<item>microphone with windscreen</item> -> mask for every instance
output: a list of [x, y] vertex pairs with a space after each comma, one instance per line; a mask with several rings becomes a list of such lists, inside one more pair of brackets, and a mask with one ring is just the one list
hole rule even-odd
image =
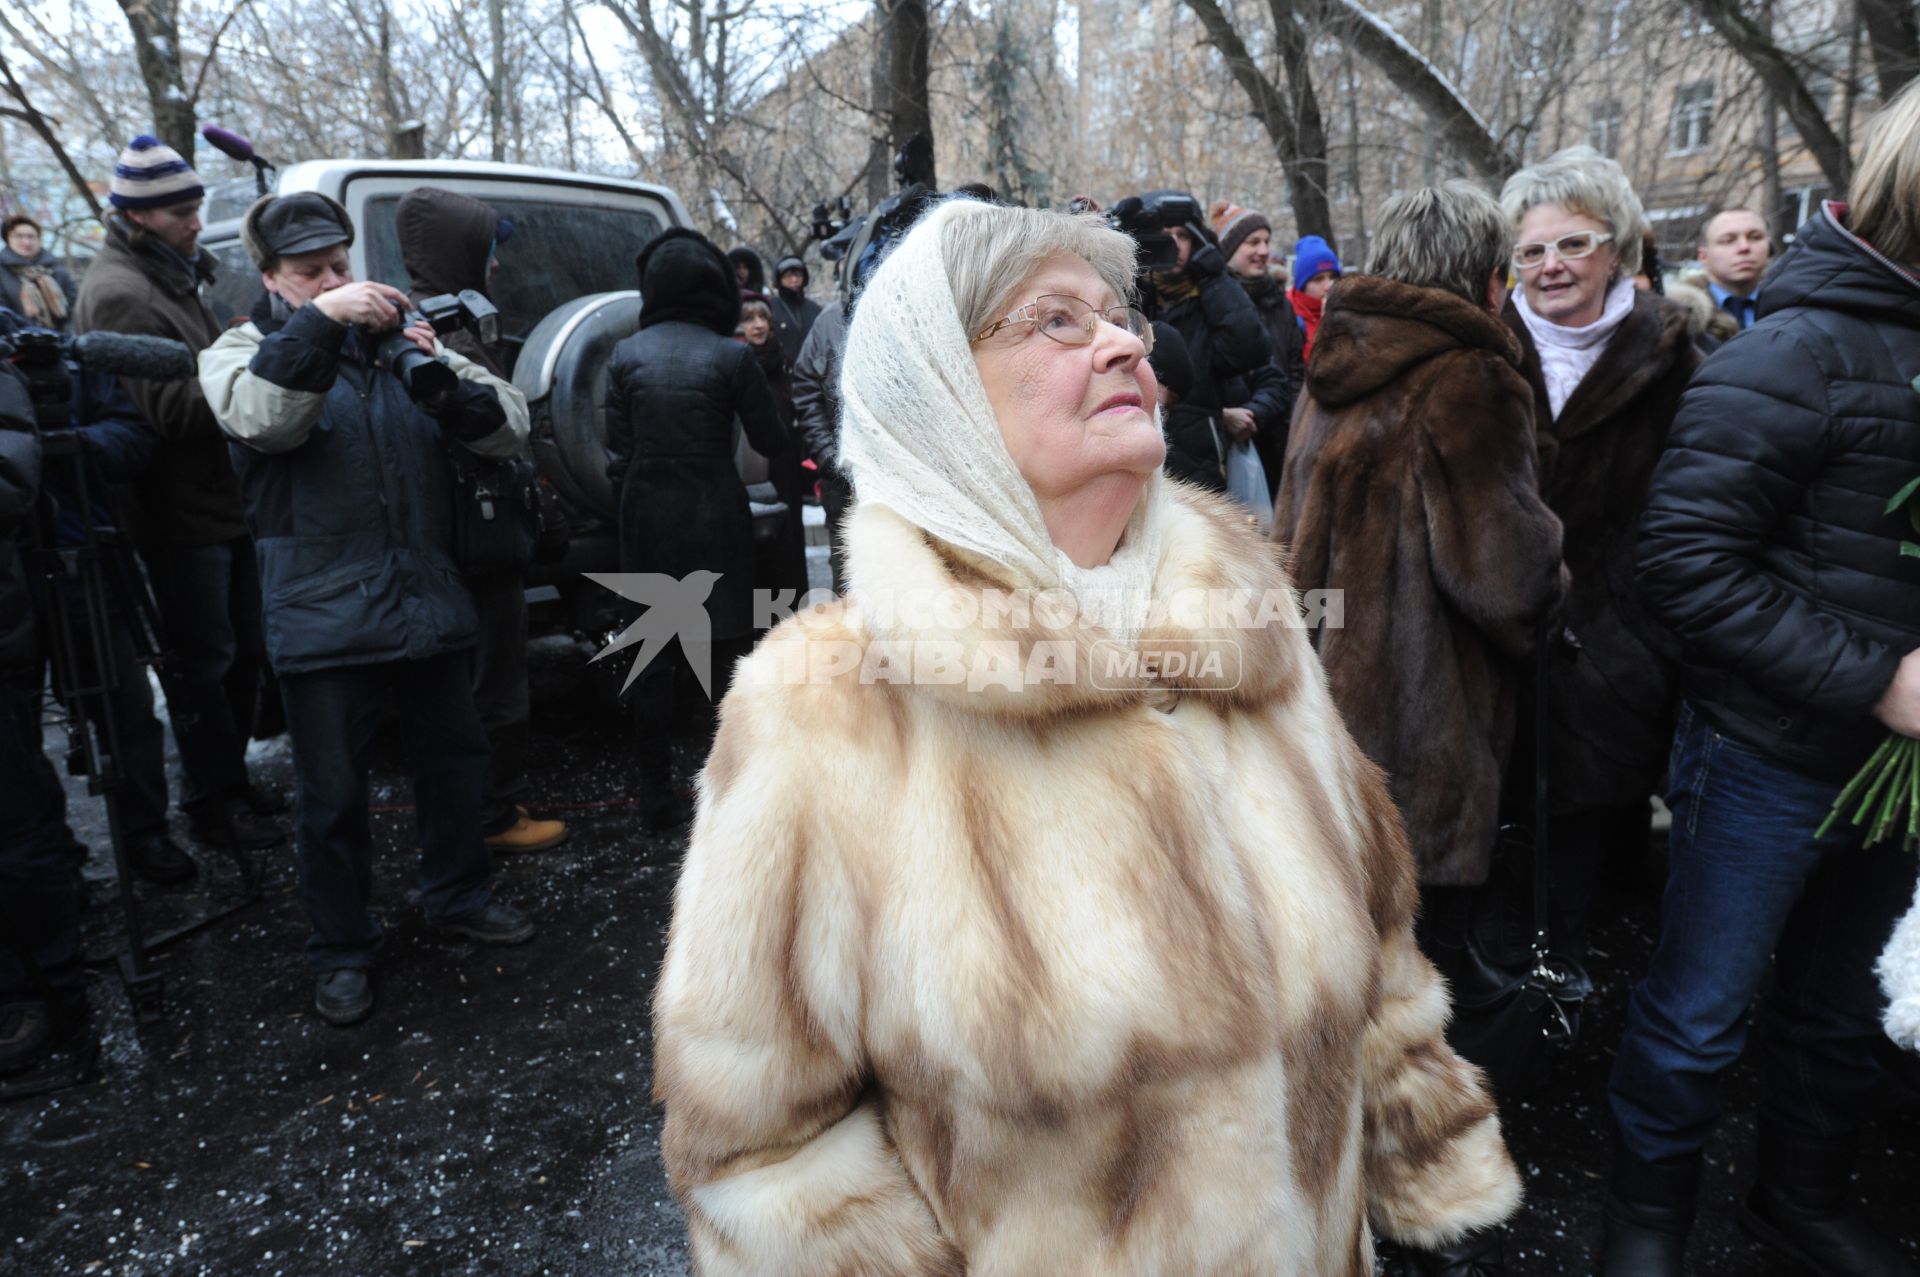
[[205, 125], [200, 131], [203, 139], [218, 150], [237, 161], [251, 163], [255, 166], [257, 189], [260, 195], [268, 195], [270, 186], [266, 175], [276, 167], [257, 154], [250, 139], [240, 134], [216, 125]]
[[103, 331], [92, 331], [72, 339], [71, 346], [77, 361], [90, 370], [131, 378], [151, 380], [183, 380], [197, 376], [197, 359], [192, 349], [183, 342], [159, 337]]

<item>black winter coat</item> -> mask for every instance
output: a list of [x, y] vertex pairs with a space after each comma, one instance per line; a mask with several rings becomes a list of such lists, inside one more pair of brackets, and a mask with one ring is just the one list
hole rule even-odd
[[[1262, 434], [1270, 432], [1283, 442], [1294, 402], [1285, 378], [1273, 360], [1264, 328], [1245, 291], [1231, 275], [1222, 274], [1199, 281], [1197, 296], [1154, 306], [1151, 317], [1176, 327], [1186, 344], [1195, 371], [1192, 392], [1182, 402], [1191, 412], [1181, 421], [1167, 421], [1167, 474], [1219, 491], [1223, 489], [1222, 460], [1213, 428], [1223, 407], [1245, 407], [1252, 411]], [[1270, 469], [1269, 486], [1275, 486], [1277, 467]], [[1227, 438], [1222, 426], [1218, 439]]]
[[821, 313], [792, 368], [792, 386], [797, 428], [803, 437], [807, 454], [815, 461], [823, 476], [839, 476], [838, 460], [839, 368], [846, 341], [847, 321], [837, 305]]
[[750, 636], [756, 556], [748, 497], [735, 464], [736, 420], [754, 450], [777, 458], [787, 443], [774, 399], [749, 347], [732, 336], [739, 313], [739, 294], [730, 263], [699, 233], [678, 227], [653, 240], [639, 257], [642, 301], [641, 330], [617, 345], [611, 356], [607, 393], [608, 473], [617, 494], [622, 571], [658, 572], [681, 578], [701, 568], [721, 573], [707, 604], [714, 639]]
[[1677, 641], [1648, 614], [1634, 583], [1635, 555], [1648, 489], [1683, 394], [1700, 361], [1689, 337], [1685, 309], [1644, 291], [1554, 419], [1537, 349], [1524, 321], [1510, 302], [1504, 317], [1522, 346], [1522, 372], [1532, 385], [1543, 495], [1564, 528], [1563, 555], [1571, 576], [1563, 623], [1578, 645], [1563, 645], [1549, 657], [1549, 769], [1555, 810], [1641, 802], [1661, 784], [1674, 727]]
[[[34, 510], [40, 478], [41, 444], [33, 430], [34, 418], [31, 400], [24, 380], [10, 367], [0, 366], [0, 673], [31, 672], [38, 677], [39, 645], [22, 546], [23, 534]], [[9, 777], [9, 787], [19, 782]]]
[[1920, 282], [1844, 229], [1844, 207], [1829, 203], [1768, 278], [1757, 324], [1708, 359], [1687, 391], [1649, 493], [1638, 558], [1638, 579], [1649, 608], [1684, 641], [1683, 693], [1716, 728], [1741, 744], [1809, 774], [1839, 781], [1858, 768], [1886, 732], [1871, 713], [1906, 653], [1920, 646], [1920, 560], [1900, 556], [1900, 542], [1913, 536], [1905, 511], [1887, 514], [1885, 504], [1920, 468]]
[[1255, 439], [1267, 471], [1270, 489], [1276, 494], [1284, 459], [1292, 406], [1296, 404], [1305, 379], [1305, 334], [1287, 296], [1287, 288], [1269, 276], [1254, 280], [1240, 278], [1240, 283], [1253, 303], [1267, 337], [1274, 362], [1284, 379], [1289, 415], [1275, 430], [1264, 425]]

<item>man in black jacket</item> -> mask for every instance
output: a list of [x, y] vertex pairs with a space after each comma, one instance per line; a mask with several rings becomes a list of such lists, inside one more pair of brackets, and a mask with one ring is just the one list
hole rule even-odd
[[797, 255], [779, 259], [775, 268], [776, 291], [772, 299], [776, 334], [790, 366], [797, 360], [803, 344], [822, 311], [821, 305], [805, 295], [811, 277], [803, 259]]
[[[1274, 361], [1264, 326], [1249, 297], [1233, 277], [1210, 229], [1197, 219], [1165, 228], [1177, 254], [1171, 268], [1150, 275], [1142, 300], [1149, 316], [1180, 331], [1195, 371], [1191, 393], [1182, 400], [1195, 424], [1190, 430], [1168, 430], [1166, 471], [1170, 475], [1219, 491], [1225, 488], [1225, 449], [1229, 444], [1254, 439], [1261, 432], [1285, 433], [1293, 405], [1286, 377]], [[1150, 209], [1169, 195], [1198, 210], [1192, 198], [1180, 192], [1155, 192], [1145, 197]]]
[[1707, 360], [1683, 399], [1647, 500], [1637, 564], [1647, 606], [1684, 641], [1682, 701], [1670, 765], [1670, 875], [1659, 945], [1635, 994], [1608, 1090], [1618, 1138], [1601, 1274], [1679, 1275], [1705, 1141], [1717, 1118], [1716, 1080], [1743, 1051], [1747, 1012], [1768, 976], [1758, 1182], [1742, 1213], [1750, 1230], [1820, 1273], [1912, 1277], [1920, 1267], [1858, 1214], [1849, 1178], [1854, 1145], [1880, 1071], [1873, 1054], [1882, 1000], [1871, 967], [1914, 890], [1915, 857], [1894, 843], [1863, 847], [1863, 832], [1844, 822], [1815, 837], [1838, 793], [1888, 732], [1920, 738], [1920, 563], [1901, 554], [1908, 512], [1887, 512], [1888, 499], [1920, 473], [1920, 246], [1828, 203], [1769, 280], [1756, 326]]
[[422, 910], [437, 929], [482, 943], [518, 944], [535, 934], [530, 918], [492, 895], [490, 860], [478, 823], [488, 757], [486, 736], [473, 705], [469, 657], [479, 622], [452, 557], [452, 447], [491, 457], [514, 455], [524, 444], [528, 423], [524, 398], [514, 387], [439, 345], [427, 324], [405, 329], [406, 340], [445, 361], [457, 380], [435, 404], [417, 403], [374, 351], [401, 323], [406, 297], [388, 284], [353, 281], [348, 253], [355, 231], [345, 209], [321, 194], [301, 193], [258, 200], [243, 218], [241, 236], [268, 289], [246, 324], [229, 330], [199, 357], [200, 383], [223, 430], [234, 440], [237, 469], [258, 540], [269, 652], [282, 683], [296, 771], [302, 902], [312, 925], [306, 956], [317, 977], [315, 1009], [332, 1024], [352, 1023], [374, 1007], [369, 970], [383, 931], [368, 909], [373, 878], [368, 783], [371, 748], [387, 709], [395, 710], [413, 748]]

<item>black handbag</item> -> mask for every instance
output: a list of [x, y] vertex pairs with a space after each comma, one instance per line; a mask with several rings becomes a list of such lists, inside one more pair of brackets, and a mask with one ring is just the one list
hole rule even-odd
[[1551, 843], [1548, 816], [1548, 680], [1549, 636], [1545, 624], [1537, 637], [1534, 730], [1534, 806], [1531, 833], [1517, 826], [1502, 830], [1509, 853], [1531, 844], [1531, 931], [1520, 955], [1498, 940], [1510, 919], [1477, 917], [1466, 933], [1464, 951], [1452, 976], [1453, 1016], [1447, 1035], [1456, 1052], [1485, 1071], [1496, 1092], [1509, 1099], [1533, 1094], [1547, 1082], [1559, 1060], [1578, 1040], [1584, 1004], [1592, 993], [1591, 978], [1578, 962], [1551, 951]]
[[483, 458], [464, 447], [449, 447], [454, 480], [452, 532], [454, 562], [465, 575], [524, 572], [532, 563], [542, 530], [540, 485], [532, 463], [521, 458]]

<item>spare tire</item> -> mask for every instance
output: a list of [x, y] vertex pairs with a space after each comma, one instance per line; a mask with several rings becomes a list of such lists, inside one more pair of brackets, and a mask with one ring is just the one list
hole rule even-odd
[[533, 415], [532, 447], [537, 467], [560, 496], [579, 513], [611, 523], [617, 518], [617, 503], [607, 471], [605, 404], [608, 363], [615, 344], [638, 331], [641, 298], [636, 290], [590, 294], [567, 303], [547, 315], [529, 334], [515, 365], [513, 382], [526, 395]]

